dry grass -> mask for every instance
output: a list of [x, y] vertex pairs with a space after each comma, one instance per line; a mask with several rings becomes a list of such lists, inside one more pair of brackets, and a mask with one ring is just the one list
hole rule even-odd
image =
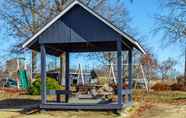
[[154, 102], [167, 103], [173, 103], [180, 100], [186, 100], [186, 92], [178, 91], [151, 91], [148, 93], [144, 92], [146, 91], [140, 90], [134, 90], [133, 94], [133, 98], [134, 100], [139, 102], [146, 101]]
[[[1, 111], [0, 114], [1, 114], [0, 118], [87, 118], [87, 117], [91, 118], [95, 118], [96, 115], [96, 118], [109, 118], [118, 117], [118, 115], [114, 114], [111, 112], [99, 112], [83, 111], [77, 111], [79, 112], [75, 111], [49, 111], [40, 113], [40, 112], [29, 115], [23, 114], [19, 112], [5, 111]], [[1, 117], [2, 116], [4, 117]]]
[[[40, 97], [38, 96], [20, 95], [22, 96], [16, 95], [4, 94], [0, 94], [0, 118], [88, 118], [118, 118], [122, 117], [121, 118], [125, 117], [130, 118], [136, 118], [140, 116], [140, 117], [145, 118], [149, 118], [153, 117], [156, 118], [170, 116], [168, 117], [171, 118], [170, 115], [175, 116], [173, 117], [179, 116], [176, 118], [181, 118], [186, 115], [186, 113], [184, 112], [180, 115], [176, 114], [177, 112], [186, 111], [186, 92], [181, 92], [177, 91], [173, 92], [172, 91], [154, 92], [149, 92], [148, 94], [144, 91], [140, 90], [136, 90], [133, 92], [134, 96], [134, 100], [136, 101], [134, 105], [126, 109], [122, 110], [121, 114], [120, 116], [110, 111], [57, 111], [37, 112], [33, 114], [29, 115], [28, 115], [24, 113], [22, 108], [24, 108], [26, 104], [27, 105], [31, 105], [35, 104], [39, 102]], [[14, 108], [14, 106], [23, 106], [20, 108]]]
[[116, 118], [126, 116], [128, 116], [130, 111], [131, 113], [135, 107], [130, 107], [124, 110], [122, 110], [122, 115], [118, 116], [120, 115], [114, 113], [111, 111], [52, 111], [42, 112], [38, 112], [28, 115], [27, 112], [24, 112], [23, 109], [31, 107], [29, 106], [31, 105], [38, 104], [40, 99], [40, 96], [21, 95], [11, 94], [0, 94], [0, 118], [87, 118], [87, 117], [91, 118], [95, 118], [96, 115], [96, 118]]
[[133, 115], [134, 118], [185, 118], [186, 116], [186, 92], [174, 91], [162, 91], [156, 92], [158, 91], [152, 91], [148, 93], [145, 92], [140, 90], [135, 90], [134, 93], [134, 99], [135, 99], [141, 104], [140, 106]]

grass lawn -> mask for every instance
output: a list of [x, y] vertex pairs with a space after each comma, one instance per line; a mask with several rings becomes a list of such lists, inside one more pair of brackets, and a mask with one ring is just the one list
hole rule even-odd
[[88, 118], [120, 118], [124, 118], [122, 117], [131, 118], [185, 118], [186, 116], [186, 92], [171, 91], [159, 92], [149, 92], [148, 94], [145, 92], [140, 90], [136, 90], [133, 92], [134, 100], [134, 105], [128, 108], [121, 111], [121, 115], [115, 114], [113, 112], [109, 111], [59, 111], [55, 111], [35, 112], [29, 115], [29, 112], [24, 110], [24, 108], [28, 109], [30, 107], [39, 103], [40, 101], [40, 96], [19, 95], [1, 94], [0, 95], [0, 118]]
[[159, 103], [169, 103], [171, 104], [176, 103], [174, 104], [181, 102], [179, 101], [183, 101], [184, 104], [186, 104], [186, 92], [178, 91], [151, 91], [148, 93], [144, 92], [146, 91], [139, 90], [135, 90], [133, 93], [133, 98], [135, 101], [139, 101], [139, 102], [143, 101], [147, 102], [150, 101], [148, 102]]

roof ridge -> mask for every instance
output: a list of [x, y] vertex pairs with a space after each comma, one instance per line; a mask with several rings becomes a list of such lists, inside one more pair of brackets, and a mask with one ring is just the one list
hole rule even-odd
[[76, 5], [78, 4], [79, 5], [83, 8], [88, 12], [95, 16], [96, 17], [101, 21], [107, 25], [118, 33], [124, 37], [129, 41], [135, 45], [141, 52], [145, 54], [145, 52], [143, 48], [141, 47], [137, 41], [132, 38], [134, 37], [132, 37], [128, 34], [125, 32], [121, 31], [121, 29], [120, 29], [112, 23], [102, 16], [97, 13], [92, 9], [85, 5], [85, 4], [78, 0], [74, 0], [73, 2], [66, 6], [68, 7], [64, 8], [65, 9], [61, 12], [48, 23], [35, 34], [22, 45], [23, 48], [27, 47], [27, 46], [39, 36], [46, 30], [61, 17], [65, 14]]

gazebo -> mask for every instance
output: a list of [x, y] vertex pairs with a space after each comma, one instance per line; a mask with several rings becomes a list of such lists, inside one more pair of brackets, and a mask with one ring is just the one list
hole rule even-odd
[[[41, 56], [41, 74], [40, 72], [41, 80], [41, 102], [40, 107], [44, 109], [109, 109], [120, 109], [125, 106], [127, 106], [127, 102], [130, 103], [132, 102], [132, 90], [132, 53], [134, 48], [145, 54], [144, 50], [132, 37], [118, 29], [118, 28], [104, 18], [99, 15], [92, 10], [84, 4], [76, 0], [68, 6], [57, 16], [50, 22], [23, 44], [22, 48], [28, 48], [40, 52]], [[117, 102], [109, 103], [91, 104], [93, 103], [69, 103], [69, 97], [71, 94], [70, 88], [69, 73], [69, 53], [74, 52], [100, 52], [103, 51], [116, 51], [117, 53], [117, 98]], [[61, 57], [60, 70], [60, 78], [65, 80], [65, 90], [47, 90], [46, 83], [47, 85], [46, 76], [46, 54], [53, 55]], [[121, 76], [122, 70], [122, 58], [121, 60], [122, 51], [128, 51], [128, 89], [123, 89], [123, 80]], [[51, 94], [56, 94], [56, 102], [48, 102], [47, 96]], [[65, 95], [65, 100], [63, 103], [60, 99], [60, 95]]]

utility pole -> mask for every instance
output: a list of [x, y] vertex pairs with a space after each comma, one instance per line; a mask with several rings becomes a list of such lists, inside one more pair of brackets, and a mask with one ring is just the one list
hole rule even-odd
[[184, 86], [186, 86], [186, 47], [185, 49], [185, 63], [184, 67], [185, 65], [184, 70]]

